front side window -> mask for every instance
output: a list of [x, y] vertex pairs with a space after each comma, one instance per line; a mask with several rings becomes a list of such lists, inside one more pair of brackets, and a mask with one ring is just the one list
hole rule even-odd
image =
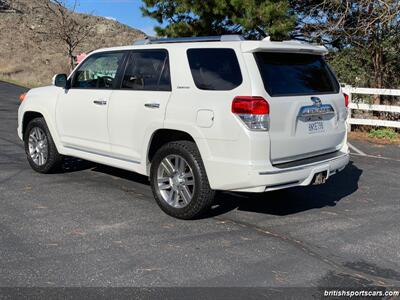
[[122, 89], [157, 91], [171, 91], [171, 85], [169, 65], [168, 54], [166, 50], [145, 50], [141, 51], [136, 51], [132, 52], [126, 68], [122, 82]]
[[338, 93], [339, 89], [339, 85], [334, 75], [324, 60], [322, 56], [318, 55], [310, 54], [282, 53], [264, 52], [256, 52], [255, 56], [264, 84], [266, 91], [272, 96], [288, 96]]
[[187, 54], [192, 75], [197, 88], [204, 90], [231, 90], [242, 84], [242, 76], [238, 60], [234, 50], [227, 48], [198, 48], [196, 49], [188, 49]]
[[115, 83], [117, 71], [119, 67], [123, 60], [124, 52], [115, 52], [113, 53], [100, 53], [94, 54], [85, 60], [75, 73], [72, 83], [72, 88], [95, 89], [112, 89]]

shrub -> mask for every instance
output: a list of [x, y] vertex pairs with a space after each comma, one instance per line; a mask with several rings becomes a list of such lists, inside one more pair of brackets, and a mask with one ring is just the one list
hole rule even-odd
[[369, 132], [368, 136], [372, 138], [387, 139], [392, 140], [397, 138], [398, 134], [392, 129], [388, 128], [384, 128], [382, 129], [373, 129]]

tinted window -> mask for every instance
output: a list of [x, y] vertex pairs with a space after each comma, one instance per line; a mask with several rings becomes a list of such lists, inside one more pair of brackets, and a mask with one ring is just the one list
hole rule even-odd
[[147, 51], [138, 51], [132, 52], [126, 68], [122, 83], [122, 88], [126, 89], [141, 90], [166, 91], [170, 91], [171, 89], [168, 55], [166, 51], [162, 50], [158, 51], [149, 50]]
[[337, 93], [339, 89], [339, 85], [333, 74], [321, 56], [308, 54], [280, 53], [260, 52], [255, 54], [259, 69], [267, 92], [272, 96], [307, 95], [329, 93]]
[[75, 73], [73, 82], [72, 83], [72, 87], [79, 88], [87, 88], [91, 89], [96, 88], [102, 89], [113, 88], [115, 81], [117, 71], [123, 59], [124, 53], [120, 52], [116, 52], [114, 53], [102, 53], [94, 54], [87, 58]]
[[238, 61], [234, 50], [232, 49], [217, 48], [213, 49], [206, 48], [204, 49], [189, 49], [187, 53], [192, 75], [197, 88], [204, 90], [230, 90], [239, 86], [242, 82], [242, 77]]

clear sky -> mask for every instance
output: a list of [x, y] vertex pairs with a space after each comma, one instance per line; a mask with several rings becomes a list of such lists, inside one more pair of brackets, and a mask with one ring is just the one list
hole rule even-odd
[[155, 35], [154, 32], [153, 27], [159, 23], [147, 17], [143, 17], [140, 8], [142, 1], [140, 0], [79, 0], [79, 7], [77, 8], [77, 12], [90, 13], [96, 15], [115, 19], [120, 22], [128, 25], [134, 28], [139, 29], [149, 35]]

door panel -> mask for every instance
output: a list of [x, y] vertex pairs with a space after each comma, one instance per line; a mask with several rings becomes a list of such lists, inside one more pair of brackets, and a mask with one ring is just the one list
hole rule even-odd
[[[108, 103], [112, 90], [93, 90], [71, 89], [59, 97], [56, 114], [57, 126], [61, 140], [64, 146], [78, 148], [84, 150], [94, 150], [107, 153], [110, 151], [107, 120]], [[99, 104], [94, 102], [99, 100]]]
[[[109, 110], [109, 125], [110, 139], [113, 155], [123, 158], [140, 162], [142, 158], [141, 155], [144, 144], [144, 137], [154, 131], [163, 127], [164, 118], [166, 105], [170, 96], [169, 92], [130, 91], [125, 90], [113, 92], [111, 99]], [[145, 104], [158, 104], [154, 107], [149, 107]]]
[[101, 52], [92, 54], [82, 63], [71, 77], [71, 87], [67, 90], [59, 97], [56, 110], [57, 127], [61, 140], [64, 146], [86, 151], [92, 151], [101, 154], [109, 154], [111, 149], [109, 142], [108, 125], [108, 106], [111, 94], [116, 85], [118, 80], [117, 75], [125, 57], [125, 52], [118, 52]]
[[132, 51], [127, 63], [124, 75], [122, 78], [121, 89], [113, 92], [109, 105], [109, 112], [108, 116], [111, 150], [114, 155], [122, 158], [140, 162], [143, 158], [141, 157], [144, 144], [144, 138], [155, 130], [163, 127], [166, 106], [171, 93], [171, 86], [169, 68], [169, 60], [167, 50], [152, 50]]

